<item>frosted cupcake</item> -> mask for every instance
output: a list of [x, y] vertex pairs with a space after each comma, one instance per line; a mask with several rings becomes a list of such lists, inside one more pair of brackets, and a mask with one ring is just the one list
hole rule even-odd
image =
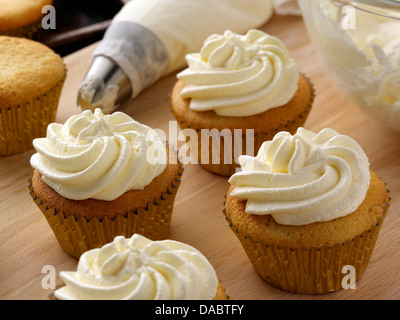
[[[223, 35], [212, 35], [205, 42], [200, 52], [187, 55], [188, 68], [177, 75], [178, 79], [171, 96], [171, 109], [182, 129], [190, 128], [198, 131], [198, 148], [199, 162], [206, 170], [223, 175], [229, 176], [236, 172], [238, 156], [259, 148], [264, 141], [269, 140], [278, 132], [283, 130], [294, 133], [296, 129], [304, 124], [311, 109], [314, 98], [314, 90], [309, 80], [299, 72], [297, 66], [280, 40], [259, 30], [251, 30], [245, 35], [239, 35], [227, 30]], [[216, 136], [216, 142], [210, 143], [202, 130], [213, 130], [222, 134]], [[233, 136], [240, 147], [229, 146]], [[204, 158], [203, 153], [208, 152], [208, 157]], [[224, 148], [228, 148], [224, 155]]]
[[32, 139], [45, 135], [47, 126], [55, 120], [61, 93], [66, 76], [66, 69], [61, 57], [43, 44], [31, 40], [4, 36], [0, 36], [0, 157], [20, 153], [32, 149]]
[[238, 237], [254, 267], [261, 277], [274, 286], [292, 292], [311, 294], [318, 294], [342, 289], [343, 267], [353, 265], [357, 281], [361, 277], [367, 267], [382, 224], [388, 210], [390, 199], [384, 183], [369, 167], [368, 157], [354, 140], [331, 129], [325, 129], [316, 134], [299, 127], [295, 135], [285, 132], [278, 133], [272, 141], [265, 142], [261, 147], [256, 157], [242, 156], [240, 160], [242, 171], [235, 174], [229, 180], [231, 185], [226, 200], [224, 213], [232, 229]]
[[81, 256], [76, 272], [61, 272], [60, 275], [65, 285], [55, 291], [50, 298], [60, 300], [214, 300], [228, 300], [224, 289], [218, 280], [214, 269], [207, 259], [194, 247], [173, 240], [153, 241], [135, 233], [129, 240], [121, 236], [115, 238], [113, 242], [106, 245], [100, 249], [95, 249], [87, 252]]
[[0, 0], [0, 35], [5, 35], [17, 37], [32, 38], [35, 33], [41, 28], [41, 21], [44, 15], [41, 10], [46, 6], [54, 4], [52, 0]]
[[46, 138], [35, 139], [33, 143], [37, 153], [33, 155], [30, 162], [34, 170], [30, 187], [31, 195], [47, 219], [61, 246], [72, 256], [78, 258], [85, 251], [102, 246], [110, 242], [118, 235], [129, 237], [135, 233], [139, 233], [153, 240], [165, 239], [168, 234], [175, 198], [183, 171], [173, 152], [169, 150], [153, 129], [134, 120], [123, 112], [117, 112], [110, 115], [104, 115], [99, 108], [93, 113], [88, 110], [71, 117], [63, 124], [53, 123], [49, 125]]

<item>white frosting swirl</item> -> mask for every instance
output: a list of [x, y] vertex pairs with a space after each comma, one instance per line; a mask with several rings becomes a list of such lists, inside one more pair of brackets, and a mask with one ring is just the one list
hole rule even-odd
[[319, 221], [327, 221], [350, 214], [355, 211], [365, 198], [370, 183], [369, 160], [361, 148], [354, 140], [331, 129], [324, 129], [318, 134], [299, 128], [294, 136], [287, 132], [280, 132], [270, 141], [265, 142], [261, 147], [256, 157], [244, 156], [238, 157], [242, 170], [231, 177], [229, 182], [235, 187], [231, 195], [241, 200], [247, 200], [246, 212], [259, 215], [271, 214], [277, 223], [287, 225], [303, 225]]
[[110, 115], [104, 115], [100, 109], [96, 109], [94, 113], [89, 110], [69, 118], [64, 125], [53, 123], [48, 126], [46, 138], [34, 139], [33, 144], [37, 152], [31, 157], [31, 166], [41, 173], [43, 181], [61, 195], [66, 198], [75, 200], [94, 199], [109, 201], [113, 200], [130, 190], [141, 190], [165, 170], [167, 158], [166, 147], [154, 130], [137, 122], [127, 115], [121, 112], [116, 112]]
[[223, 35], [212, 35], [205, 42], [201, 52], [187, 55], [188, 68], [176, 76], [186, 83], [181, 93], [182, 98], [190, 98], [190, 108], [195, 111], [202, 111], [213, 110], [217, 115], [232, 117], [249, 116], [261, 113], [267, 110], [284, 105], [290, 101], [296, 92], [298, 87], [299, 74], [296, 66], [282, 42], [276, 38], [258, 30], [250, 30], [246, 35], [242, 36], [227, 30]]
[[113, 242], [106, 245], [100, 249], [93, 249], [83, 254], [80, 258], [76, 272], [61, 272], [60, 276], [66, 285], [55, 292], [55, 298], [62, 300], [210, 300], [214, 298], [217, 292], [218, 282], [216, 274], [213, 268], [206, 258], [196, 249], [180, 242], [170, 240], [158, 241], [152, 241], [136, 233], [130, 240], [120, 236], [116, 237]]

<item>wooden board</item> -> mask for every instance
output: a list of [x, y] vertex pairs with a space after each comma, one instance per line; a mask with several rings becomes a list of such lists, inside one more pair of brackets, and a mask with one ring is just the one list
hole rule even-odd
[[[170, 238], [190, 244], [201, 250], [211, 262], [231, 299], [400, 299], [400, 239], [399, 193], [400, 189], [400, 134], [392, 131], [364, 114], [349, 103], [328, 78], [308, 38], [301, 17], [273, 17], [261, 30], [282, 38], [301, 70], [306, 73], [315, 84], [317, 97], [312, 111], [305, 127], [316, 132], [326, 127], [330, 127], [357, 140], [369, 157], [372, 169], [386, 181], [392, 196], [392, 204], [379, 236], [369, 267], [354, 290], [345, 290], [318, 296], [291, 294], [272, 287], [262, 280], [255, 272], [236, 237], [230, 229], [222, 213], [224, 197], [228, 188], [227, 179], [208, 173], [197, 165], [187, 165], [177, 198], [171, 226]], [[54, 266], [57, 274], [57, 283], [61, 283], [58, 274], [61, 270], [76, 270], [77, 261], [69, 256], [61, 249], [47, 223], [29, 195], [27, 181], [32, 171], [29, 160], [34, 150], [22, 154], [0, 158], [0, 299], [46, 299], [51, 291], [42, 287], [43, 274], [41, 269], [47, 265]], [[168, 130], [168, 122], [174, 120], [169, 110], [169, 94], [177, 78], [175, 73], [163, 78], [136, 98], [119, 109], [137, 120], [153, 127]], [[63, 123], [69, 116], [82, 112], [76, 105], [77, 90], [90, 63], [90, 56], [96, 46], [90, 46], [65, 58], [69, 73], [60, 102], [57, 121]]]

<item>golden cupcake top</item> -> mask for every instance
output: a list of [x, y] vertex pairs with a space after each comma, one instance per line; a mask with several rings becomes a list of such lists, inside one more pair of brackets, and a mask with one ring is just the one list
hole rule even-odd
[[65, 75], [65, 67], [62, 58], [49, 48], [41, 43], [27, 39], [4, 36], [0, 36], [0, 106], [12, 106], [27, 102], [51, 90], [55, 85], [61, 81]]
[[381, 222], [389, 207], [390, 199], [384, 182], [372, 171], [370, 171], [371, 178], [368, 190], [362, 203], [353, 213], [333, 220], [321, 222], [316, 222], [300, 226], [279, 224], [275, 220], [271, 215], [261, 215], [249, 214], [245, 212], [247, 202], [243, 200], [239, 200], [231, 195], [234, 188], [232, 184], [230, 188], [226, 199], [225, 214], [231, 224], [245, 236], [250, 236], [254, 241], [267, 243], [271, 245], [282, 246], [293, 248], [297, 248], [302, 247], [306, 248], [313, 247], [331, 246], [338, 243], [342, 243], [357, 236], [369, 230], [371, 226]]
[[370, 177], [368, 158], [360, 146], [348, 136], [340, 134], [334, 130], [327, 128], [322, 130], [317, 134], [300, 127], [294, 136], [287, 132], [280, 132], [270, 141], [264, 142], [255, 158], [247, 155], [239, 157], [242, 171], [233, 175], [229, 181], [235, 187], [231, 195], [241, 200], [247, 200], [246, 212], [250, 214], [263, 215], [271, 215], [277, 223], [287, 225], [303, 225], [315, 222], [328, 221], [345, 216], [355, 211], [363, 201], [369, 187]]
[[5, 31], [16, 28], [22, 27], [28, 25], [37, 21], [43, 16], [42, 12], [42, 8], [47, 5], [52, 5], [53, 1], [51, 0], [0, 0], [0, 31]]
[[63, 125], [56, 123], [50, 124], [47, 129], [47, 137], [34, 139], [33, 145], [37, 152], [31, 159], [31, 164], [42, 176], [44, 182], [65, 198], [76, 200], [94, 199], [107, 201], [111, 201], [116, 199], [126, 192], [132, 190], [142, 190], [147, 186], [157, 177], [163, 173], [166, 167], [167, 157], [166, 146], [154, 130], [147, 126], [136, 121], [126, 114], [121, 112], [116, 112], [110, 115], [104, 115], [98, 107], [94, 112], [87, 110], [78, 115], [71, 116]]
[[296, 65], [285, 46], [279, 39], [259, 30], [251, 29], [244, 35], [240, 35], [228, 30], [222, 35], [213, 34], [205, 41], [200, 53], [188, 54], [186, 58], [189, 67], [176, 76], [185, 82], [185, 86], [181, 92], [182, 99], [190, 98], [190, 108], [195, 111], [202, 112], [212, 110], [219, 116], [232, 117], [246, 117], [259, 114], [271, 109], [282, 106], [290, 101], [298, 89], [299, 73]]

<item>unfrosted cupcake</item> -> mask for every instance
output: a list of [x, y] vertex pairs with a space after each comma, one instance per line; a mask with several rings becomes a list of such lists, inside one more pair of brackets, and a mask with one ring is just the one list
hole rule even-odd
[[[201, 52], [187, 55], [188, 68], [177, 75], [178, 79], [171, 96], [171, 109], [182, 129], [195, 129], [198, 136], [198, 150], [195, 150], [198, 156], [198, 161], [206, 170], [223, 175], [229, 176], [236, 172], [238, 156], [258, 149], [264, 141], [271, 139], [278, 132], [284, 130], [294, 133], [296, 129], [304, 124], [311, 109], [314, 98], [314, 89], [309, 80], [299, 72], [297, 66], [280, 40], [259, 30], [251, 30], [245, 35], [239, 35], [227, 30], [223, 35], [212, 35], [205, 42]], [[208, 141], [211, 134], [212, 142]]]
[[65, 284], [51, 295], [49, 299], [66, 300], [227, 300], [228, 298], [212, 266], [202, 253], [193, 247], [183, 243], [171, 240], [157, 241], [152, 241], [140, 235], [136, 234], [129, 239], [121, 236], [115, 238], [113, 242], [105, 245], [104, 247], [86, 252], [80, 258], [76, 272], [61, 272], [60, 276]]
[[40, 29], [43, 16], [42, 10], [45, 6], [54, 4], [52, 0], [0, 0], [0, 35], [5, 35], [19, 37], [32, 38], [35, 33]]
[[183, 170], [174, 153], [168, 149], [153, 129], [134, 120], [123, 112], [117, 112], [110, 115], [104, 115], [99, 108], [93, 113], [88, 110], [69, 118], [64, 125], [55, 123], [49, 125], [46, 138], [35, 139], [33, 143], [37, 153], [32, 156], [31, 163], [34, 170], [30, 188], [32, 197], [45, 216], [60, 244], [71, 256], [78, 258], [85, 251], [102, 246], [110, 242], [118, 235], [129, 237], [135, 233], [139, 233], [153, 240], [165, 239], [168, 234], [175, 198], [179, 187]]
[[59, 100], [66, 75], [66, 69], [61, 57], [42, 44], [31, 40], [4, 36], [0, 36], [0, 156], [4, 156], [23, 152], [32, 148], [32, 140], [45, 135], [47, 126], [55, 121]]
[[319, 294], [341, 289], [345, 266], [354, 267], [356, 281], [360, 278], [367, 267], [382, 224], [388, 209], [390, 200], [385, 184], [369, 167], [369, 161], [362, 149], [354, 140], [331, 129], [325, 129], [316, 134], [299, 127], [295, 135], [285, 132], [278, 133], [272, 141], [265, 142], [261, 147], [256, 157], [242, 156], [240, 160], [242, 171], [235, 174], [229, 180], [231, 185], [226, 200], [224, 213], [231, 227], [241, 242], [256, 271], [269, 283], [279, 288], [292, 292], [311, 294]]

